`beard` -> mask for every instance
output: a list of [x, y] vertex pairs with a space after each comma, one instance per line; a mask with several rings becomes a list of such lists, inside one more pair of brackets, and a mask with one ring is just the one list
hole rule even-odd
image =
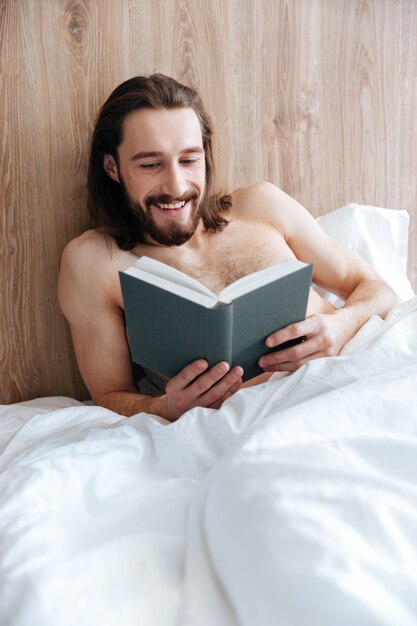
[[[149, 196], [146, 200], [144, 208], [140, 203], [136, 203], [131, 197], [123, 180], [119, 172], [119, 179], [120, 187], [124, 203], [134, 223], [134, 228], [141, 236], [143, 242], [147, 235], [155, 242], [161, 245], [168, 246], [180, 246], [188, 241], [196, 231], [201, 218], [201, 209], [203, 202], [197, 203], [198, 197], [198, 193], [194, 190], [185, 193], [179, 198], [174, 199], [166, 194]], [[158, 225], [152, 214], [151, 204], [169, 204], [175, 202], [184, 202], [192, 202], [192, 210], [189, 219], [187, 223], [182, 223], [172, 219], [163, 226]]]

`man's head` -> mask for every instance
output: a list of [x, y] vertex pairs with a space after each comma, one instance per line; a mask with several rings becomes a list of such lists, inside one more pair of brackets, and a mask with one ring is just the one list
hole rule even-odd
[[211, 202], [210, 194], [213, 176], [212, 133], [211, 123], [196, 92], [171, 78], [158, 74], [147, 77], [135, 77], [123, 83], [114, 90], [100, 111], [92, 139], [89, 169], [89, 209], [95, 223], [115, 238], [120, 248], [131, 249], [139, 242], [154, 242], [164, 245], [181, 245], [191, 237], [201, 218], [206, 228], [214, 230], [221, 229], [227, 221], [219, 214], [226, 208], [217, 201]]

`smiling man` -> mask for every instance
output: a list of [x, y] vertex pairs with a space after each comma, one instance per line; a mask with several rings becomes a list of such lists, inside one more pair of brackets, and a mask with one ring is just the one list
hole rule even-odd
[[169, 381], [160, 380], [154, 373], [141, 371], [135, 380], [125, 328], [123, 305], [118, 273], [132, 265], [138, 257], [145, 255], [173, 266], [194, 277], [216, 292], [243, 275], [295, 257], [314, 265], [313, 282], [337, 294], [347, 302], [338, 311], [311, 289], [306, 320], [278, 331], [266, 339], [267, 345], [274, 346], [300, 336], [307, 338], [303, 343], [268, 355], [259, 361], [266, 374], [276, 371], [293, 371], [311, 359], [338, 354], [343, 346], [373, 314], [384, 317], [397, 301], [395, 294], [359, 256], [327, 237], [304, 207], [273, 185], [264, 182], [240, 188], [228, 195], [213, 194], [212, 126], [199, 96], [195, 91], [164, 75], [131, 78], [115, 89], [101, 109], [92, 138], [89, 171], [89, 208], [95, 227], [69, 243], [63, 254], [58, 290], [61, 307], [70, 324], [77, 361], [84, 380], [95, 402], [124, 415], [145, 411], [173, 421], [194, 406], [218, 407], [242, 386], [242, 368], [222, 362], [209, 369], [202, 359], [188, 365]]
[[[201, 218], [202, 207], [201, 203], [205, 188], [205, 153], [202, 143], [200, 126], [196, 114], [189, 108], [172, 109], [163, 109], [158, 110], [144, 109], [133, 111], [125, 118], [124, 131], [125, 138], [118, 150], [104, 156], [103, 166], [108, 177], [119, 184], [125, 205], [129, 206], [132, 215], [136, 220], [139, 240], [148, 240], [160, 245], [169, 246], [180, 246], [188, 241], [194, 234]], [[161, 178], [161, 162], [171, 156], [174, 148], [176, 160], [165, 165], [164, 179], [168, 168], [174, 178], [174, 189]], [[176, 168], [184, 169], [188, 176], [177, 176]], [[155, 150], [155, 136], [160, 138], [158, 147], [163, 149]], [[146, 147], [136, 153], [137, 146]]]

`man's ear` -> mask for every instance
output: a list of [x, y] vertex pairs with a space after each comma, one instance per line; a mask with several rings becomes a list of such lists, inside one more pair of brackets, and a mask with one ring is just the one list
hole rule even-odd
[[114, 158], [111, 154], [105, 154], [103, 160], [103, 167], [107, 175], [113, 180], [119, 183], [120, 182], [119, 177], [117, 164]]

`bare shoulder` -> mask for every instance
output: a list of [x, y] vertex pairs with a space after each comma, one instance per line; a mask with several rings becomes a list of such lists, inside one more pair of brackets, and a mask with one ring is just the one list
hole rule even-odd
[[286, 204], [287, 200], [292, 200], [292, 198], [277, 186], [275, 184], [265, 181], [261, 181], [245, 186], [241, 187], [232, 192], [232, 199], [237, 203], [244, 208], [248, 207], [252, 204], [253, 200], [262, 200], [278, 202]]
[[302, 212], [308, 212], [297, 201], [275, 185], [266, 181], [262, 181], [247, 186], [241, 187], [232, 192], [232, 214], [240, 219], [245, 219], [258, 221], [263, 221], [278, 227], [284, 233], [287, 229], [289, 224], [296, 214], [298, 215]]
[[117, 254], [116, 244], [111, 240], [105, 238], [103, 233], [98, 230], [89, 230], [69, 242], [66, 246], [62, 254], [58, 284], [58, 298], [64, 314], [70, 319], [72, 310], [78, 309], [81, 303], [91, 302], [102, 303], [107, 299], [111, 298], [112, 283], [114, 275], [114, 258]]
[[114, 245], [115, 244], [105, 238], [103, 233], [98, 230], [89, 230], [69, 242], [64, 249], [61, 260], [60, 273], [60, 284], [76, 284], [79, 289], [86, 283], [91, 282], [91, 280], [102, 282], [107, 275], [108, 268], [111, 264]]
[[273, 184], [267, 181], [259, 181], [254, 183], [244, 186], [238, 188], [234, 190], [231, 194], [234, 200], [244, 203], [246, 198], [262, 197], [273, 194], [277, 194], [278, 191], [281, 194], [286, 195], [280, 188]]
[[86, 270], [86, 264], [94, 266], [97, 261], [103, 262], [110, 261], [111, 256], [114, 251], [115, 244], [110, 238], [106, 239], [103, 233], [98, 229], [87, 231], [70, 241], [66, 246], [63, 252], [61, 266], [68, 266], [76, 270], [81, 266]]

